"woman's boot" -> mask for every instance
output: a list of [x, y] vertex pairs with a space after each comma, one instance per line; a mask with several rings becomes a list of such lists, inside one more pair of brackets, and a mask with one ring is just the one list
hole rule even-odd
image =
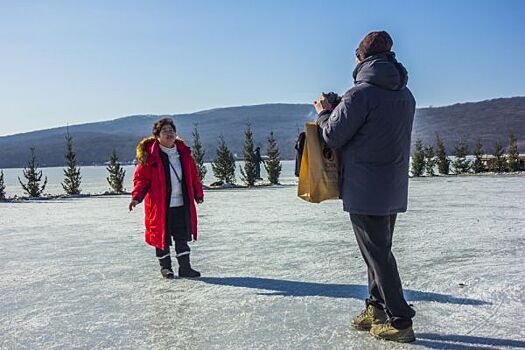
[[168, 247], [168, 251], [163, 255], [161, 255], [158, 251], [157, 255], [161, 269], [161, 273], [163, 277], [168, 279], [172, 279], [175, 277], [174, 274], [172, 267], [172, 263], [170, 255], [169, 249]]
[[179, 269], [178, 273], [179, 277], [186, 278], [197, 278], [201, 276], [200, 272], [197, 271], [191, 268], [190, 261], [190, 253], [191, 252], [188, 251], [177, 254], [177, 258], [179, 265]]

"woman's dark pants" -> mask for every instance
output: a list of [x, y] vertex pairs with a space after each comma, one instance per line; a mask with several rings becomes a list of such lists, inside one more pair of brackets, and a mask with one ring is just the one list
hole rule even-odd
[[190, 248], [187, 242], [189, 237], [185, 216], [185, 206], [180, 207], [170, 207], [167, 212], [166, 225], [167, 231], [165, 249], [163, 250], [156, 248], [156, 256], [159, 260], [161, 268], [165, 268], [172, 269], [172, 264], [170, 254], [170, 248], [173, 239], [174, 242], [176, 255], [179, 261], [185, 264], [187, 260], [189, 266], [189, 258]]

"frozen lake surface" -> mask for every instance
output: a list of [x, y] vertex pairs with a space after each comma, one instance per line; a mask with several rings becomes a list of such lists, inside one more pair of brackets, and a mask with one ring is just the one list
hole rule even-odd
[[376, 340], [349, 327], [349, 320], [363, 309], [363, 300], [366, 296], [366, 272], [348, 218], [338, 200], [316, 205], [297, 199], [294, 186], [240, 190], [206, 191], [204, 204], [199, 207], [200, 240], [191, 245], [193, 266], [204, 274], [200, 280], [162, 280], [152, 247], [143, 244], [143, 208], [127, 213], [128, 196], [101, 197], [0, 204], [0, 349], [399, 349], [525, 349], [525, 176], [480, 176], [412, 179], [410, 185], [409, 212], [399, 215], [394, 236], [394, 249], [407, 297], [417, 311], [414, 327], [418, 341], [412, 345], [394, 344]]

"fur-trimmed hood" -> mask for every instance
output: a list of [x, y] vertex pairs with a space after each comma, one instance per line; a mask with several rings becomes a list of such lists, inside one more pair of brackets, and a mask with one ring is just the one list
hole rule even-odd
[[[149, 154], [152, 152], [153, 145], [158, 142], [154, 136], [150, 136], [141, 140], [136, 147], [136, 158], [139, 163], [143, 165], [145, 164]], [[184, 140], [178, 136], [177, 136], [175, 141], [177, 149], [180, 151], [183, 150], [188, 150], [189, 152], [189, 147], [186, 145]]]

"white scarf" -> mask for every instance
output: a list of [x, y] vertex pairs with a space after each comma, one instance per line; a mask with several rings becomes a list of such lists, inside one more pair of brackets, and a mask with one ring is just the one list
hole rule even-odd
[[182, 190], [182, 185], [179, 179], [182, 179], [182, 168], [180, 160], [180, 156], [176, 146], [169, 148], [159, 144], [161, 151], [167, 154], [169, 160], [171, 184], [172, 186], [170, 202], [170, 207], [178, 207], [184, 205], [183, 195]]

